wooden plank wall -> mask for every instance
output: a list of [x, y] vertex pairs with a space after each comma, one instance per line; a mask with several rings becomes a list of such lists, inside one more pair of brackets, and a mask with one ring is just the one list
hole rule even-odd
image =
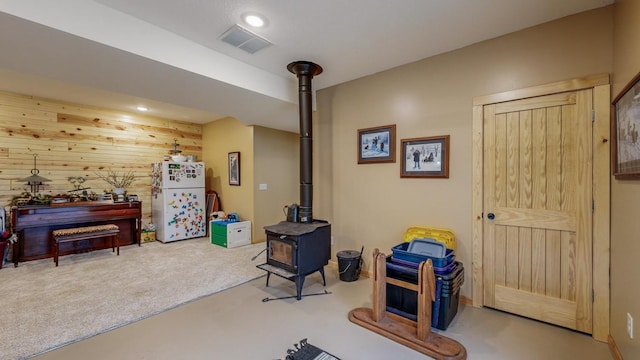
[[111, 189], [109, 185], [99, 178], [94, 172], [106, 173], [109, 169], [122, 173], [132, 169], [137, 179], [127, 190], [129, 194], [136, 194], [143, 203], [143, 225], [151, 221], [151, 163], [159, 161], [173, 148], [174, 138], [179, 144], [183, 155], [195, 155], [202, 160], [202, 125], [104, 109], [83, 105], [67, 103], [7, 92], [0, 92], [0, 202], [7, 210], [11, 199], [29, 188], [25, 183], [17, 180], [30, 176], [34, 163], [33, 155], [37, 153], [37, 167], [40, 175], [51, 180], [45, 184], [41, 193], [50, 195], [65, 194], [74, 188], [67, 178], [82, 176], [88, 180], [82, 185], [99, 194]]

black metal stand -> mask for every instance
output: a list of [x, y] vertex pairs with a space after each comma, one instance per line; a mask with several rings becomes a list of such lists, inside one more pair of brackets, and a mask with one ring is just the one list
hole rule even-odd
[[323, 282], [323, 286], [326, 286], [326, 280], [324, 270], [324, 266], [318, 269], [307, 274], [296, 274], [275, 266], [266, 263], [255, 266], [261, 269], [267, 271], [266, 286], [269, 287], [269, 280], [272, 273], [287, 280], [295, 282], [296, 288], [296, 299], [301, 301], [302, 295], [302, 290], [306, 275], [308, 275], [316, 271], [320, 272]]

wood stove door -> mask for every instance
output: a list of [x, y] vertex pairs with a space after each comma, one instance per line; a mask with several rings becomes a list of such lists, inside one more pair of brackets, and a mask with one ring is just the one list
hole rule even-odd
[[298, 267], [297, 260], [297, 241], [286, 236], [287, 235], [267, 234], [267, 263], [272, 265], [281, 267], [295, 273]]

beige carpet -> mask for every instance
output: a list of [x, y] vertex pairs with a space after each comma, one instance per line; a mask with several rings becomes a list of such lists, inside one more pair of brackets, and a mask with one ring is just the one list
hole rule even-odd
[[127, 324], [194, 300], [249, 281], [266, 274], [254, 266], [265, 261], [264, 252], [254, 262], [250, 259], [266, 247], [263, 243], [228, 249], [210, 244], [208, 238], [198, 238], [164, 244], [157, 242], [121, 247], [119, 257], [109, 249], [60, 257], [57, 269], [52, 259], [23, 262], [15, 269], [10, 263], [0, 271], [0, 359], [22, 359], [31, 357], [50, 350]]

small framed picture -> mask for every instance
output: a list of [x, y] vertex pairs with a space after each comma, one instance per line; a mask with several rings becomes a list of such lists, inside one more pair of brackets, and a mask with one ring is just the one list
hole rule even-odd
[[240, 152], [228, 152], [229, 180], [229, 185], [240, 186]]
[[640, 176], [640, 72], [631, 81], [612, 102], [612, 113], [613, 117], [612, 128], [612, 170], [613, 174], [616, 179], [638, 179]]
[[362, 129], [358, 130], [357, 138], [358, 144], [358, 164], [383, 163], [393, 163], [396, 161], [395, 152], [395, 134], [396, 124]]
[[401, 140], [402, 163], [400, 173], [401, 178], [449, 178], [449, 134], [443, 136], [439, 136], [405, 139]]

